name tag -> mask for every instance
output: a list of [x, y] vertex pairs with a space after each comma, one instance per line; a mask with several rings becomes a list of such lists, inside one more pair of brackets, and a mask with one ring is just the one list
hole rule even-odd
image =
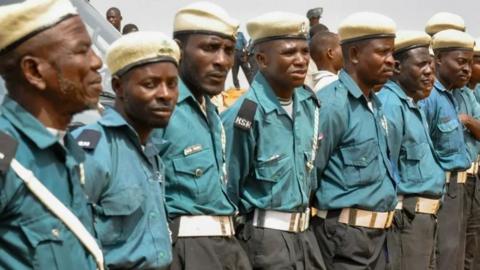
[[184, 149], [184, 156], [186, 156], [199, 152], [203, 149], [202, 145], [198, 144], [194, 145], [188, 147]]

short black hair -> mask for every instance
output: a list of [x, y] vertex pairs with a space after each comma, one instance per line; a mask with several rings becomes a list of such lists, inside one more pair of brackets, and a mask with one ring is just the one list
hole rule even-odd
[[121, 12], [119, 8], [115, 7], [112, 7], [108, 9], [106, 13], [108, 14], [110, 11], [113, 11], [119, 14], [120, 16], [121, 14]]
[[321, 23], [317, 24], [310, 28], [309, 33], [310, 38], [312, 38], [316, 34], [322, 32], [328, 32], [329, 30], [329, 28], [325, 25]]
[[131, 24], [127, 24], [123, 27], [122, 32], [122, 34], [126, 34], [132, 32], [133, 29], [137, 29], [137, 32], [139, 28], [134, 24], [129, 23]]

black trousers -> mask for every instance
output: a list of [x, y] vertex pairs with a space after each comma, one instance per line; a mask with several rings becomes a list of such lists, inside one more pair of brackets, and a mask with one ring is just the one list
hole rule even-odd
[[465, 186], [464, 199], [464, 218], [466, 226], [466, 234], [465, 253], [464, 270], [480, 270], [480, 181], [478, 176], [468, 176]]
[[320, 247], [327, 270], [386, 270], [386, 249], [385, 245], [386, 235], [386, 230], [382, 229], [374, 229], [351, 226], [338, 222], [338, 215], [330, 216], [330, 212], [329, 215], [325, 220], [318, 217], [313, 217], [311, 221], [311, 226], [314, 232]]
[[245, 252], [238, 240], [234, 237], [219, 237], [215, 236], [207, 237], [178, 237], [179, 223], [180, 219], [176, 217], [169, 225], [172, 235], [172, 262], [169, 269], [172, 270], [251, 270], [252, 268]]
[[442, 205], [438, 213], [438, 226], [437, 249], [436, 257], [438, 270], [448, 270], [463, 269], [463, 265], [465, 254], [465, 236], [463, 212], [464, 206], [464, 184], [458, 184], [456, 177], [452, 177], [449, 183], [446, 184], [447, 191], [444, 197]]
[[238, 237], [245, 249], [252, 265], [254, 270], [323, 270], [327, 269], [324, 264], [321, 253], [314, 235], [311, 230], [299, 233], [293, 233], [270, 229], [254, 227], [251, 223], [246, 223], [238, 232]]
[[435, 245], [437, 224], [436, 217], [431, 214], [415, 213], [416, 198], [405, 198], [403, 202], [405, 208], [401, 210], [396, 210], [392, 226], [387, 233], [388, 260], [389, 270], [420, 270], [435, 269]]

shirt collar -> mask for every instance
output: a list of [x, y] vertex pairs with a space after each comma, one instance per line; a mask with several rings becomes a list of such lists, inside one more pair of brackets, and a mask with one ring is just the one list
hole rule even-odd
[[14, 126], [22, 133], [32, 141], [39, 149], [44, 149], [53, 145], [58, 142], [56, 136], [49, 132], [43, 124], [14, 100], [6, 96], [3, 103], [0, 107], [1, 113], [4, 117], [8, 119], [10, 123]]
[[64, 146], [61, 145], [57, 137], [47, 130], [47, 129], [42, 123], [15, 101], [7, 96], [6, 95], [3, 103], [0, 107], [0, 112], [16, 129], [30, 140], [41, 150], [57, 145], [57, 149], [62, 149], [57, 153], [61, 153], [62, 157], [66, 157], [66, 149], [68, 149], [69, 153], [77, 163], [83, 162], [85, 158], [83, 151], [77, 144], [73, 138], [67, 133], [64, 138]]
[[394, 81], [390, 80], [385, 84], [385, 86], [384, 87], [389, 89], [395, 94], [402, 100], [403, 100], [407, 103], [410, 108], [417, 108], [417, 106], [414, 102], [412, 98], [408, 96], [400, 85]]
[[350, 93], [352, 95], [357, 99], [363, 97], [363, 93], [357, 84], [347, 72], [343, 69], [342, 69], [339, 74], [339, 80], [345, 85], [347, 89]]
[[446, 87], [437, 79], [436, 79], [434, 83], [434, 87], [438, 90], [443, 92], [447, 91]]
[[159, 153], [159, 151], [155, 144], [152, 140], [152, 136], [153, 132], [151, 133], [149, 138], [146, 143], [144, 150], [141, 147], [138, 135], [131, 125], [124, 119], [122, 115], [113, 108], [108, 107], [105, 111], [102, 117], [98, 122], [101, 125], [107, 127], [124, 127], [127, 131], [133, 140], [138, 144], [139, 150], [143, 150], [145, 156], [149, 158], [154, 156]]
[[[279, 102], [278, 99], [270, 85], [261, 72], [258, 72], [254, 79], [252, 83], [251, 88], [257, 97], [260, 105], [267, 114], [275, 110], [279, 112], [283, 112], [282, 107]], [[298, 87], [294, 89], [293, 99], [294, 103], [299, 103], [310, 98], [313, 98], [314, 93], [305, 89], [302, 87]], [[297, 105], [297, 110], [299, 107]]]

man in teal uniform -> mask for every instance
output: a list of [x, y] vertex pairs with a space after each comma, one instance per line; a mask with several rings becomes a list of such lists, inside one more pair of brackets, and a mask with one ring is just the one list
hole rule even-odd
[[392, 226], [388, 234], [387, 239], [390, 269], [395, 270], [425, 270], [434, 267], [436, 219], [436, 215], [444, 189], [445, 175], [443, 170], [438, 163], [427, 125], [425, 116], [419, 107], [417, 102], [427, 96], [433, 86], [434, 79], [428, 47], [431, 41], [430, 36], [423, 32], [417, 31], [400, 31], [396, 33], [394, 57], [396, 61], [393, 79], [383, 87], [378, 96], [383, 105], [385, 115], [388, 121], [388, 134], [391, 158], [398, 171], [400, 179], [397, 187], [398, 201]]
[[[0, 269], [99, 269], [103, 269], [103, 256], [93, 237], [93, 222], [87, 200], [81, 186], [84, 181], [83, 163], [85, 156], [72, 137], [65, 132], [73, 115], [97, 104], [101, 89], [101, 78], [98, 72], [102, 65], [100, 58], [91, 50], [91, 41], [85, 26], [68, 0], [31, 0], [20, 4], [0, 5], [0, 73], [6, 84], [8, 94], [0, 108]], [[98, 253], [89, 251], [93, 244]], [[30, 172], [39, 180], [31, 179]], [[41, 186], [47, 189], [37, 193]], [[94, 256], [98, 262], [96, 266]]]
[[[309, 208], [310, 197], [316, 186], [315, 172], [313, 166], [316, 153], [319, 121], [319, 103], [313, 91], [303, 88], [309, 59], [307, 36], [308, 21], [302, 16], [283, 12], [271, 12], [250, 20], [247, 24], [247, 29], [254, 42], [259, 71], [246, 95], [222, 115], [227, 137], [227, 149], [229, 192], [238, 204], [242, 215], [246, 218], [243, 229], [238, 232], [240, 240], [245, 244], [253, 269], [325, 269], [320, 251], [313, 232], [308, 228], [310, 215]], [[291, 247], [286, 243], [292, 243]]]
[[391, 225], [391, 220], [396, 204], [395, 178], [388, 155], [387, 136], [388, 124], [383, 112], [381, 103], [372, 90], [382, 85], [393, 75], [394, 61], [392, 54], [394, 49], [395, 24], [391, 19], [379, 14], [367, 12], [360, 12], [349, 16], [340, 24], [339, 33], [344, 59], [344, 69], [340, 72], [338, 81], [332, 83], [317, 94], [322, 104], [320, 112], [319, 147], [317, 162], [318, 186], [313, 203], [318, 212], [311, 222], [324, 257], [327, 269], [385, 269], [386, 260], [384, 246], [387, 228]]
[[178, 73], [177, 68], [180, 52], [177, 44], [171, 39], [158, 32], [135, 32], [120, 38], [111, 45], [107, 53], [107, 65], [113, 77], [112, 88], [116, 94], [114, 107], [106, 109], [103, 116], [98, 122], [75, 130], [74, 134], [78, 142], [91, 158], [85, 163], [86, 173], [85, 189], [93, 206], [95, 221], [95, 228], [104, 250], [106, 264], [111, 269], [165, 269], [171, 262], [171, 244], [166, 215], [164, 193], [164, 169], [158, 154], [158, 149], [149, 138], [151, 131], [155, 128], [162, 128], [167, 125], [178, 95], [177, 82]]
[[463, 229], [466, 233], [465, 246], [465, 260], [464, 264], [465, 269], [475, 269], [479, 268], [477, 255], [480, 251], [479, 241], [478, 241], [480, 230], [480, 182], [478, 178], [478, 162], [477, 162], [480, 144], [478, 140], [480, 137], [478, 132], [480, 127], [480, 105], [477, 100], [474, 92], [475, 86], [479, 80], [480, 60], [478, 43], [476, 43], [474, 50], [474, 56], [472, 64], [471, 76], [468, 85], [462, 88], [453, 90], [452, 93], [457, 104], [460, 119], [464, 126], [464, 132], [465, 140], [472, 164], [469, 170], [467, 170], [467, 177], [465, 185], [464, 198], [464, 225]]
[[452, 90], [464, 87], [468, 81], [471, 69], [470, 65], [473, 57], [474, 40], [471, 36], [461, 31], [449, 29], [439, 32], [433, 36], [432, 45], [435, 55], [435, 62], [436, 80], [432, 91], [427, 99], [422, 100], [421, 106], [425, 113], [432, 141], [441, 165], [446, 172], [446, 193], [438, 217], [437, 269], [463, 269], [465, 232], [463, 222], [464, 185], [467, 175], [466, 171], [471, 165], [472, 161], [466, 145], [463, 129], [463, 125], [469, 128], [471, 120], [459, 115], [459, 105], [453, 95]]
[[174, 38], [179, 42], [183, 57], [179, 66], [180, 75], [178, 103], [167, 128], [156, 130], [155, 138], [164, 143], [160, 147], [160, 154], [165, 164], [166, 186], [166, 199], [173, 241], [173, 258], [171, 269], [251, 269], [248, 259], [240, 244], [234, 236], [233, 221], [237, 208], [227, 195], [227, 183], [225, 151], [226, 145], [225, 133], [216, 107], [212, 104], [210, 97], [220, 94], [223, 90], [227, 75], [233, 64], [235, 37], [239, 25], [219, 6], [206, 2], [198, 2], [180, 9], [175, 15], [174, 26]]

